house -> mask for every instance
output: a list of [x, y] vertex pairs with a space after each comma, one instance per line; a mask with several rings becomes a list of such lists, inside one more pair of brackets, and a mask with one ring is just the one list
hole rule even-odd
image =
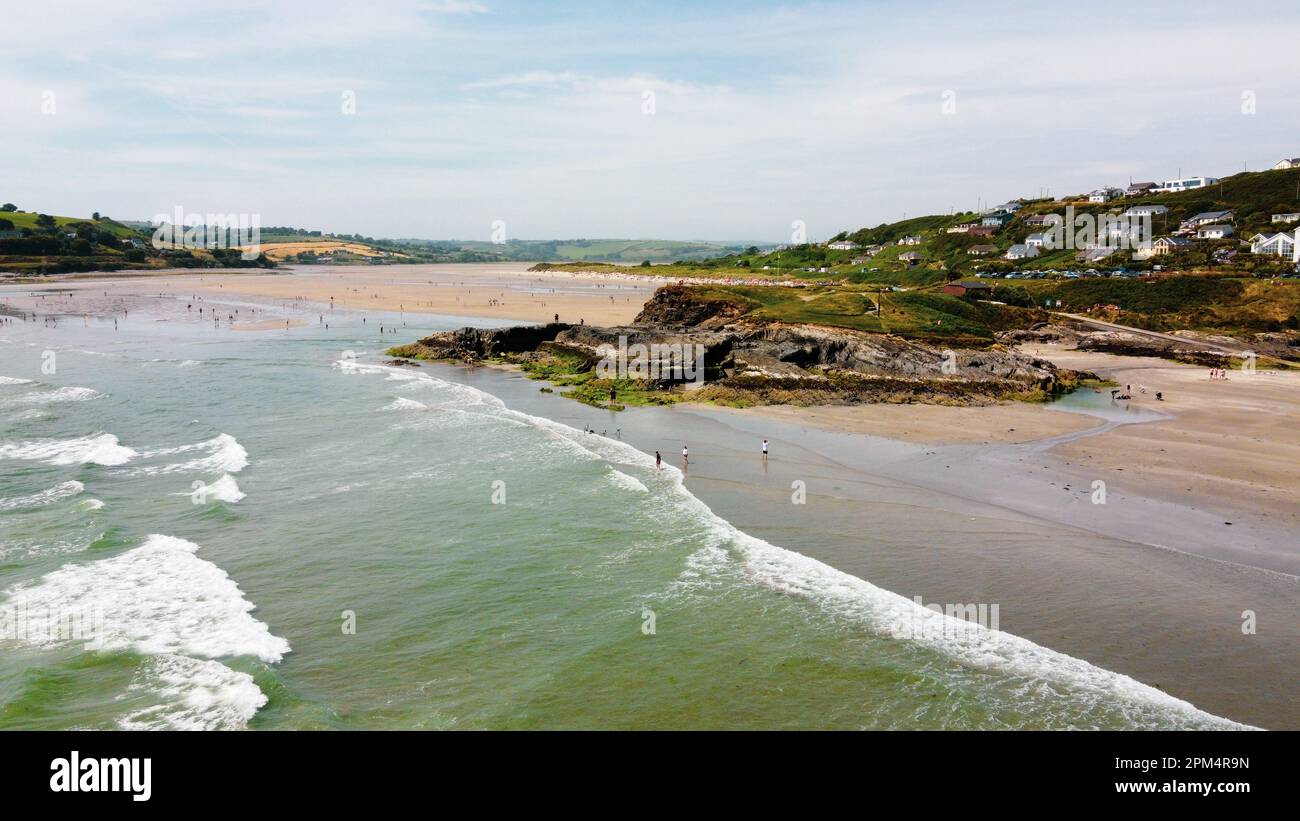
[[1049, 240], [1048, 234], [1044, 232], [1030, 233], [1024, 241], [1024, 245], [1040, 249], [1047, 245]]
[[1153, 244], [1153, 251], [1154, 255], [1163, 255], [1182, 250], [1187, 250], [1193, 247], [1194, 243], [1190, 239], [1179, 237], [1163, 237], [1156, 240]]
[[1123, 212], [1122, 216], [1127, 217], [1133, 217], [1154, 216], [1167, 213], [1169, 209], [1163, 205], [1137, 205], [1129, 208]]
[[0, 240], [7, 239], [15, 239], [22, 238], [23, 235], [21, 230], [0, 230]]
[[905, 236], [899, 240], [897, 244], [901, 245], [914, 246], [922, 243], [922, 238], [918, 236]]
[[868, 255], [864, 256], [860, 256], [854, 257], [851, 261], [851, 265], [862, 265], [868, 263], [872, 257]]
[[947, 228], [945, 233], [966, 233], [976, 224], [972, 223], [964, 223]]
[[1120, 192], [1116, 189], [1107, 187], [1107, 188], [1098, 189], [1091, 192], [1088, 196], [1089, 203], [1104, 203], [1119, 196]]
[[973, 281], [963, 280], [949, 283], [944, 286], [943, 291], [946, 294], [961, 296], [965, 296], [969, 294], [973, 294], [977, 295], [990, 293], [992, 289], [987, 283]]
[[1011, 214], [1004, 211], [998, 211], [986, 215], [981, 218], [981, 226], [986, 227], [1000, 228], [1013, 218]]
[[908, 263], [909, 266], [917, 264], [922, 259], [922, 255], [916, 252], [906, 252], [898, 256], [899, 260]]
[[1150, 193], [1156, 187], [1156, 183], [1152, 182], [1140, 182], [1129, 185], [1124, 194], [1129, 197], [1140, 196]]
[[1080, 251], [1076, 255], [1076, 260], [1080, 262], [1089, 263], [1095, 263], [1105, 259], [1115, 252], [1117, 248], [1108, 246], [1090, 247]]
[[1025, 244], [1016, 244], [1011, 246], [1005, 254], [1005, 258], [1009, 260], [1018, 260], [1032, 258], [1038, 256], [1040, 252], [1038, 247]]
[[1283, 170], [1295, 168], [1300, 168], [1300, 158], [1284, 158], [1272, 167], [1272, 170]]
[[1218, 178], [1201, 176], [1164, 181], [1152, 189], [1152, 193], [1172, 193], [1203, 188], [1219, 182]]
[[1300, 213], [1285, 213], [1281, 214], [1273, 214], [1271, 217], [1271, 222], [1276, 223], [1287, 223], [1300, 221]]
[[981, 225], [972, 228], [966, 233], [970, 236], [990, 237], [993, 236], [997, 229], [995, 226]]
[[1013, 215], [1022, 207], [1020, 203], [1015, 201], [1011, 201], [986, 209], [982, 214], [1004, 213], [1009, 215]]
[[969, 247], [966, 252], [968, 255], [977, 256], [981, 256], [998, 251], [997, 246], [989, 244], [980, 244]]
[[1233, 226], [1228, 223], [1206, 225], [1199, 228], [1196, 235], [1198, 239], [1222, 239], [1231, 236], [1234, 232]]
[[1043, 215], [1031, 215], [1023, 219], [1023, 224], [1028, 227], [1040, 227], [1050, 224], [1049, 215]]
[[839, 241], [834, 241], [827, 244], [827, 248], [830, 250], [856, 250], [859, 246], [854, 242], [846, 240], [841, 240]]
[[1205, 225], [1228, 222], [1232, 220], [1234, 216], [1233, 210], [1223, 210], [1221, 211], [1205, 212], [1199, 213], [1184, 221], [1181, 225], [1183, 229], [1195, 229]]
[[1251, 253], [1261, 255], [1272, 255], [1289, 258], [1294, 258], [1296, 254], [1296, 239], [1293, 234], [1281, 232], [1270, 235], [1260, 233], [1251, 238]]

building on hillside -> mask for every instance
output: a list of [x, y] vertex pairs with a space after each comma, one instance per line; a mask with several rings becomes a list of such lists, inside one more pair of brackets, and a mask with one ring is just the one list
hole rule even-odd
[[1098, 246], [1084, 249], [1079, 251], [1076, 255], [1076, 260], [1083, 263], [1095, 263], [1103, 260], [1112, 255], [1118, 248], [1111, 246]]
[[952, 226], [946, 229], [946, 233], [966, 233], [976, 224], [972, 223], [963, 223], [958, 225]]
[[1125, 191], [1125, 195], [1129, 197], [1140, 196], [1148, 194], [1156, 187], [1156, 183], [1152, 182], [1140, 182], [1131, 184]]
[[987, 294], [991, 292], [991, 287], [987, 283], [965, 280], [948, 283], [943, 288], [944, 293], [959, 296], [965, 296], [969, 294]]
[[1222, 239], [1232, 236], [1234, 232], [1233, 226], [1229, 224], [1223, 223], [1221, 224], [1213, 224], [1201, 226], [1198, 230], [1196, 235], [1198, 239]]
[[1273, 214], [1271, 217], [1271, 223], [1287, 223], [1300, 221], [1300, 213], [1282, 213], [1280, 214]]
[[14, 230], [0, 230], [0, 240], [7, 239], [17, 239], [22, 238], [23, 235], [21, 230], [16, 229]]
[[1288, 258], [1296, 258], [1296, 234], [1280, 232], [1271, 235], [1260, 233], [1251, 238], [1251, 253], [1259, 255], [1270, 255]]
[[1030, 233], [1024, 241], [1024, 245], [1041, 249], [1049, 243], [1049, 235], [1045, 232]]
[[899, 245], [910, 246], [918, 245], [922, 243], [922, 238], [919, 236], [903, 236], [898, 242]]
[[828, 243], [826, 247], [830, 250], [856, 250], [859, 246], [854, 242], [846, 240], [840, 240]]
[[1092, 191], [1088, 196], [1089, 203], [1104, 203], [1117, 197], [1121, 194], [1118, 189], [1108, 187]]
[[989, 244], [980, 244], [969, 247], [966, 252], [968, 255], [977, 256], [981, 256], [996, 252], [998, 250], [997, 246]]
[[1122, 216], [1127, 217], [1133, 217], [1154, 216], [1164, 214], [1168, 212], [1168, 207], [1163, 205], [1138, 205], [1129, 208], [1123, 212]]
[[1196, 229], [1206, 225], [1230, 222], [1234, 217], [1234, 212], [1230, 210], [1220, 210], [1222, 211], [1202, 212], [1197, 214], [1184, 221], [1181, 225], [1184, 230]]
[[1207, 187], [1220, 181], [1217, 178], [1203, 176], [1170, 180], [1166, 180], [1154, 187], [1153, 193], [1173, 193]]
[[906, 262], [910, 266], [918, 263], [922, 260], [922, 255], [916, 252], [906, 252], [898, 256], [898, 260]]
[[995, 234], [998, 226], [980, 225], [972, 228], [966, 233], [970, 236], [991, 237]]
[[1028, 227], [1040, 227], [1050, 224], [1049, 215], [1038, 214], [1025, 217], [1022, 221], [1023, 224]]
[[981, 226], [986, 227], [1000, 228], [1012, 219], [1011, 213], [1003, 212], [996, 212], [984, 215], [981, 219]]
[[1283, 170], [1295, 168], [1300, 168], [1300, 158], [1284, 158], [1272, 167], [1272, 170]]
[[1154, 241], [1153, 246], [1153, 254], [1158, 256], [1167, 254], [1182, 250], [1187, 250], [1194, 247], [1194, 242], [1189, 239], [1181, 237], [1162, 237]]
[[1040, 252], [1039, 247], [1025, 244], [1016, 244], [1011, 246], [1005, 254], [1005, 258], [1009, 260], [1019, 260], [1032, 258], [1038, 256]]

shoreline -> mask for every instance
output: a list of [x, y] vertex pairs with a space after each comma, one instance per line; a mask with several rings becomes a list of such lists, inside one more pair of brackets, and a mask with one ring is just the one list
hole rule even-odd
[[[1028, 481], [1043, 484], [1038, 508], [1014, 504], [1014, 497], [1029, 485], [1004, 472], [1029, 450], [1047, 448], [1061, 436], [1020, 444], [931, 446], [808, 427], [747, 412], [688, 404], [610, 411], [538, 391], [543, 382], [509, 369], [426, 363], [439, 375], [495, 394], [511, 407], [575, 427], [603, 431], [679, 467], [683, 435], [692, 450], [686, 486], [716, 513], [743, 532], [818, 561], [908, 598], [921, 594], [925, 601], [999, 603], [1003, 630], [1161, 689], [1206, 711], [1254, 726], [1300, 729], [1292, 706], [1300, 696], [1300, 685], [1291, 674], [1300, 640], [1300, 579], [1096, 532], [1096, 523], [1052, 516], [1055, 511], [1092, 509], [1037, 475]], [[1130, 504], [1134, 526], [1152, 517], [1139, 497], [1112, 491], [1111, 512]], [[1243, 607], [1254, 609], [1272, 628], [1249, 637], [1238, 630]], [[807, 503], [791, 504], [791, 482], [806, 483]], [[762, 437], [772, 442], [772, 457], [762, 462], [756, 448]], [[1205, 663], [1205, 658], [1232, 659], [1229, 671]], [[1174, 520], [1184, 534], [1194, 533], [1198, 522]], [[1084, 428], [1085, 439], [1100, 436], [1106, 424]], [[954, 476], [958, 454], [969, 461], [962, 477]]]

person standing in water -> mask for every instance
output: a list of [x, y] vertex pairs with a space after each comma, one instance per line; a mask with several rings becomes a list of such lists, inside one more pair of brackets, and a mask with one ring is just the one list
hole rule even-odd
[[656, 450], [655, 457], [656, 468], [657, 470], [661, 469], [662, 461], [662, 457], [660, 452]]
[[767, 439], [763, 439], [761, 448], [763, 458], [766, 459], [768, 455], [769, 451], [769, 444]]
[[687, 447], [684, 443], [682, 451], [682, 456], [684, 464], [688, 462], [689, 458], [689, 452]]

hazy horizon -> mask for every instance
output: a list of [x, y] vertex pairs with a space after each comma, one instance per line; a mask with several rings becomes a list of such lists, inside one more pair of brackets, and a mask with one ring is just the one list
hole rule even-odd
[[[1246, 2], [1226, 21], [1218, 4], [1182, 4], [1177, 17], [1108, 2], [1031, 14], [1009, 4], [972, 9], [942, 4], [756, 4], [740, 10], [713, 3], [633, 5], [611, 16], [599, 4], [392, 0], [361, 8], [288, 2], [267, 10], [243, 1], [206, 9], [157, 4], [120, 8], [77, 2], [10, 8], [5, 26], [15, 35], [0, 58], [0, 119], [10, 143], [1, 199], [46, 212], [143, 220], [174, 210], [259, 214], [262, 224], [371, 236], [488, 241], [499, 223], [506, 238], [690, 238], [713, 242], [788, 242], [793, 221], [802, 221], [810, 241], [904, 217], [973, 209], [980, 203], [1192, 175], [1226, 176], [1300, 154], [1300, 108], [1289, 86], [1300, 60], [1284, 46], [1300, 28], [1281, 3]], [[1258, 37], [1256, 20], [1268, 20], [1268, 38]]]

